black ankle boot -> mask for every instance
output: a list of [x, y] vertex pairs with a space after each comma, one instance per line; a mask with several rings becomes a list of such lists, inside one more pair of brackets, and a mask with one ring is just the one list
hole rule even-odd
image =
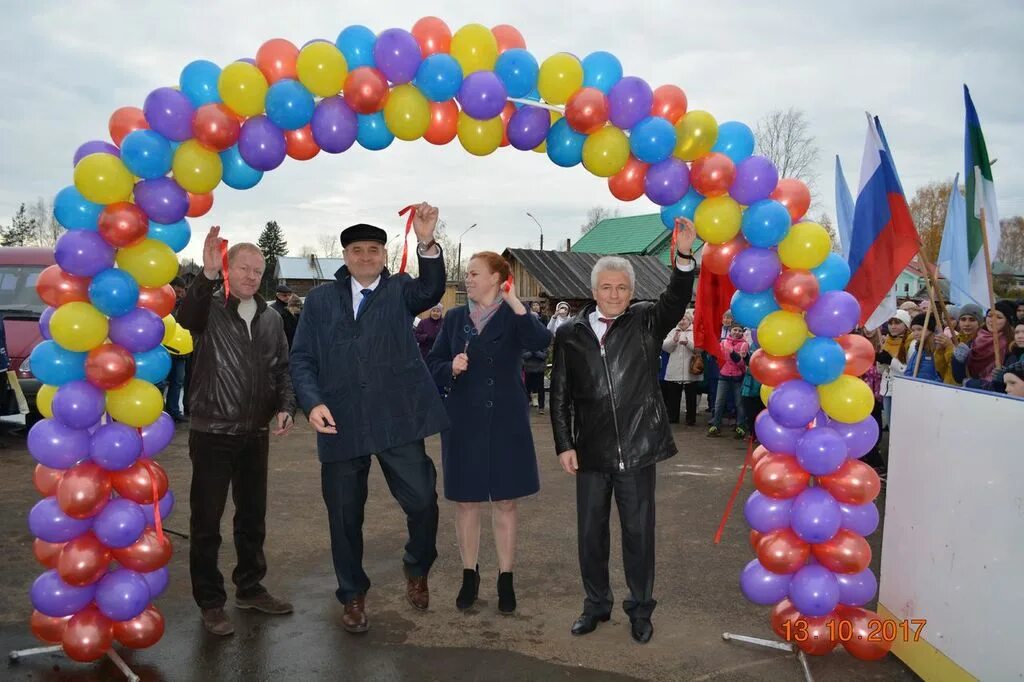
[[464, 569], [462, 586], [456, 600], [456, 605], [459, 610], [464, 610], [469, 608], [473, 605], [477, 598], [480, 581], [479, 566], [474, 570], [470, 569]]
[[504, 614], [512, 614], [516, 609], [517, 603], [513, 583], [513, 572], [503, 572], [499, 574], [497, 585], [498, 595], [499, 599], [498, 606], [499, 611]]

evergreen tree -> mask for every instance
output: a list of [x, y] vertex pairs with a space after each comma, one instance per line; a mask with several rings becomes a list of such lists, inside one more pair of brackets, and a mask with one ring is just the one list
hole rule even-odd
[[36, 219], [28, 216], [25, 204], [22, 203], [10, 226], [6, 227], [0, 226], [0, 247], [11, 247], [31, 245], [37, 236], [38, 224]]
[[275, 274], [278, 258], [287, 255], [288, 251], [287, 244], [283, 236], [283, 232], [276, 221], [269, 221], [261, 233], [257, 243], [265, 259], [265, 268], [261, 288], [266, 298], [272, 298], [273, 291], [276, 287], [275, 283]]

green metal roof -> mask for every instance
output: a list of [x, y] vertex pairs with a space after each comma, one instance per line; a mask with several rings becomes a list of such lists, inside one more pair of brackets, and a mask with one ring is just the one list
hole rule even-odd
[[661, 242], [670, 237], [669, 231], [664, 228], [659, 213], [606, 219], [596, 225], [572, 245], [573, 252], [593, 253], [605, 255], [614, 254], [629, 254], [646, 255], [659, 246]]

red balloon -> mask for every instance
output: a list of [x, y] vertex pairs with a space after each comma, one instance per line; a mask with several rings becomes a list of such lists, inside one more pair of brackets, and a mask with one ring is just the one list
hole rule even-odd
[[63, 633], [62, 640], [64, 653], [73, 660], [81, 662], [91, 662], [103, 657], [110, 648], [113, 640], [113, 624], [110, 619], [103, 615], [96, 606], [90, 605], [72, 616], [67, 623]]
[[452, 141], [456, 136], [459, 110], [457, 105], [452, 99], [445, 102], [430, 102], [430, 123], [423, 137], [430, 143], [436, 145], [443, 145]]
[[135, 361], [133, 355], [121, 346], [114, 344], [103, 344], [91, 350], [86, 357], [85, 367], [86, 379], [96, 387], [109, 390], [122, 386], [135, 376]]
[[802, 312], [808, 309], [819, 297], [820, 285], [814, 274], [806, 270], [798, 270], [784, 269], [773, 285], [773, 289], [776, 300], [782, 309], [792, 312]]
[[33, 553], [37, 561], [43, 566], [47, 568], [56, 568], [60, 553], [66, 543], [50, 543], [37, 538], [33, 541]]
[[278, 38], [266, 41], [258, 50], [255, 57], [256, 66], [263, 74], [267, 80], [268, 84], [272, 84], [282, 79], [289, 79], [298, 80], [297, 70], [296, 66], [299, 50], [294, 44], [287, 40]]
[[311, 125], [307, 125], [301, 128], [284, 132], [286, 143], [286, 152], [291, 158], [302, 161], [313, 159], [320, 152], [320, 148], [314, 140], [311, 129]]
[[59, 507], [69, 516], [76, 519], [90, 518], [99, 512], [109, 500], [112, 485], [108, 473], [90, 460], [86, 460], [66, 470], [59, 483], [56, 497]]
[[819, 563], [830, 570], [837, 573], [858, 573], [867, 568], [871, 561], [872, 551], [867, 541], [860, 535], [847, 529], [841, 529], [830, 540], [813, 545], [812, 550]]
[[63, 581], [70, 585], [77, 586], [89, 585], [97, 581], [106, 573], [112, 558], [111, 551], [90, 532], [67, 542], [60, 553], [57, 563], [57, 571]]
[[846, 360], [845, 374], [859, 377], [866, 373], [875, 363], [876, 352], [873, 343], [868, 339], [858, 334], [848, 334], [836, 338], [837, 342], [844, 351]]
[[30, 618], [30, 629], [33, 635], [42, 642], [50, 644], [57, 644], [61, 643], [64, 630], [71, 616], [59, 617], [51, 617], [34, 610]]
[[592, 87], [586, 87], [578, 90], [572, 94], [566, 102], [564, 115], [570, 127], [577, 132], [589, 135], [599, 130], [607, 123], [609, 114], [609, 104], [607, 96], [601, 91]]
[[113, 634], [117, 641], [124, 646], [135, 649], [140, 649], [152, 646], [161, 639], [165, 629], [165, 621], [159, 610], [152, 603], [140, 614], [131, 620], [115, 622], [113, 626]]
[[851, 636], [842, 642], [845, 649], [853, 656], [861, 660], [873, 661], [881, 659], [891, 650], [893, 642], [887, 640], [882, 634], [886, 629], [880, 626], [879, 621], [885, 621], [876, 612], [856, 607], [839, 606], [835, 611], [837, 618], [849, 622], [852, 626]]
[[[168, 487], [168, 479], [165, 471], [160, 465], [147, 458], [140, 458], [131, 466], [125, 469], [108, 473], [114, 488], [120, 496], [127, 498], [140, 504], [151, 504], [163, 497]], [[153, 484], [156, 480], [156, 494], [154, 498]]]
[[137, 305], [150, 310], [162, 318], [168, 316], [173, 311], [176, 301], [176, 295], [172, 286], [168, 284], [160, 287], [140, 287]]
[[56, 495], [57, 488], [63, 474], [63, 470], [48, 467], [42, 464], [37, 464], [34, 470], [33, 477], [33, 481], [36, 488], [44, 497], [47, 497]]
[[139, 107], [125, 106], [114, 111], [109, 120], [108, 125], [108, 129], [112, 140], [116, 146], [120, 147], [123, 139], [130, 133], [136, 130], [143, 129], [148, 129], [149, 125], [145, 118], [143, 111]]
[[169, 562], [172, 552], [172, 547], [169, 538], [164, 534], [162, 542], [157, 536], [155, 529], [147, 527], [137, 541], [129, 547], [111, 550], [115, 561], [124, 567], [137, 572], [150, 572], [160, 569]]
[[106, 206], [101, 212], [98, 219], [98, 231], [100, 235], [107, 243], [116, 248], [123, 248], [132, 246], [142, 241], [146, 237], [148, 230], [148, 218], [144, 211], [134, 204], [129, 202], [119, 202]]
[[756, 553], [759, 540], [765, 535], [751, 528], [749, 532], [748, 540], [751, 547], [755, 553]]
[[760, 562], [767, 570], [779, 574], [790, 574], [794, 573], [805, 565], [811, 551], [810, 545], [799, 538], [789, 527], [763, 534], [757, 545], [757, 555]]
[[649, 165], [631, 155], [623, 169], [608, 179], [609, 188], [613, 196], [622, 201], [633, 201], [644, 195], [645, 191], [644, 182]]
[[687, 97], [682, 89], [674, 85], [661, 85], [653, 91], [653, 101], [651, 115], [665, 118], [675, 125], [685, 114], [687, 110]]
[[420, 45], [421, 53], [424, 58], [437, 53], [449, 53], [452, 36], [451, 30], [445, 22], [439, 18], [432, 16], [427, 16], [418, 20], [412, 28], [411, 33]]
[[774, 632], [781, 638], [787, 641], [793, 641], [794, 627], [791, 625], [788, 633], [784, 623], [794, 623], [801, 615], [789, 598], [784, 598], [772, 607], [770, 614], [770, 624]]
[[751, 373], [758, 382], [772, 387], [776, 387], [787, 381], [800, 378], [801, 376], [797, 368], [795, 356], [772, 356], [766, 353], [761, 348], [751, 354], [750, 365]]
[[717, 244], [704, 243], [701, 267], [719, 275], [727, 275], [732, 261], [738, 253], [748, 248], [749, 244], [743, 236], [739, 234], [731, 240], [722, 244]]
[[690, 174], [691, 183], [698, 193], [706, 197], [715, 197], [727, 194], [735, 178], [736, 170], [734, 162], [724, 154], [713, 152], [705, 155], [693, 162]]
[[880, 478], [872, 467], [858, 459], [847, 459], [837, 471], [832, 474], [817, 477], [818, 483], [840, 502], [852, 505], [866, 504], [873, 501], [878, 496], [881, 486]]
[[803, 182], [794, 178], [786, 178], [780, 180], [774, 191], [770, 194], [770, 198], [781, 203], [787, 208], [793, 223], [795, 223], [805, 215], [810, 206], [811, 198], [809, 190]]
[[750, 461], [751, 459], [750, 466], [755, 467], [764, 458], [772, 454], [769, 450], [762, 445], [759, 445], [752, 451]]
[[371, 114], [383, 109], [389, 90], [386, 78], [379, 70], [371, 67], [360, 67], [349, 72], [344, 85], [344, 98], [349, 107], [360, 114]]
[[44, 269], [39, 275], [36, 282], [36, 291], [42, 301], [48, 305], [55, 308], [70, 302], [89, 302], [88, 288], [92, 278], [75, 276], [64, 271], [56, 264]]
[[237, 143], [240, 133], [241, 125], [234, 113], [221, 103], [208, 103], [199, 107], [194, 114], [192, 125], [194, 137], [200, 144], [209, 149], [218, 152], [225, 151]]
[[517, 28], [507, 24], [503, 24], [492, 27], [491, 31], [497, 42], [499, 54], [513, 48], [525, 49], [526, 45], [525, 40]]
[[794, 497], [807, 488], [810, 480], [810, 474], [801, 467], [794, 456], [783, 454], [769, 454], [761, 459], [754, 467], [754, 481], [756, 489], [763, 494], [773, 498], [782, 499], [788, 499]]
[[500, 115], [502, 122], [502, 140], [500, 144], [501, 147], [505, 147], [510, 144], [507, 132], [507, 127], [512, 116], [517, 110], [515, 104], [512, 102], [506, 102]]
[[838, 635], [837, 620], [832, 614], [822, 616], [801, 616], [802, 621], [801, 630], [806, 632], [806, 637], [801, 636], [795, 643], [806, 654], [819, 656], [829, 654], [839, 643], [834, 637]]
[[189, 207], [186, 215], [189, 217], [199, 217], [206, 214], [212, 208], [213, 202], [213, 192], [198, 194], [194, 194], [188, 191]]

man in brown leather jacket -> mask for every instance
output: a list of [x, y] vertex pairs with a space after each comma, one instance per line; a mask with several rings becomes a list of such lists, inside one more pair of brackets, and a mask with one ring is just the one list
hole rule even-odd
[[204, 627], [213, 634], [228, 635], [235, 631], [223, 608], [226, 598], [223, 578], [217, 566], [221, 520], [230, 486], [235, 508], [233, 536], [238, 562], [232, 576], [236, 589], [236, 606], [274, 614], [291, 613], [292, 605], [270, 595], [260, 583], [267, 571], [264, 550], [269, 440], [269, 422], [276, 420], [274, 435], [285, 435], [291, 429], [296, 403], [288, 368], [288, 346], [281, 320], [258, 294], [265, 261], [257, 245], [239, 243], [229, 248], [227, 277], [222, 287], [219, 227], [213, 227], [205, 239], [202, 273], [197, 276], [182, 301], [177, 320], [195, 337], [190, 398], [191, 420], [189, 446], [193, 470], [190, 498], [190, 569], [194, 597], [201, 610]]

